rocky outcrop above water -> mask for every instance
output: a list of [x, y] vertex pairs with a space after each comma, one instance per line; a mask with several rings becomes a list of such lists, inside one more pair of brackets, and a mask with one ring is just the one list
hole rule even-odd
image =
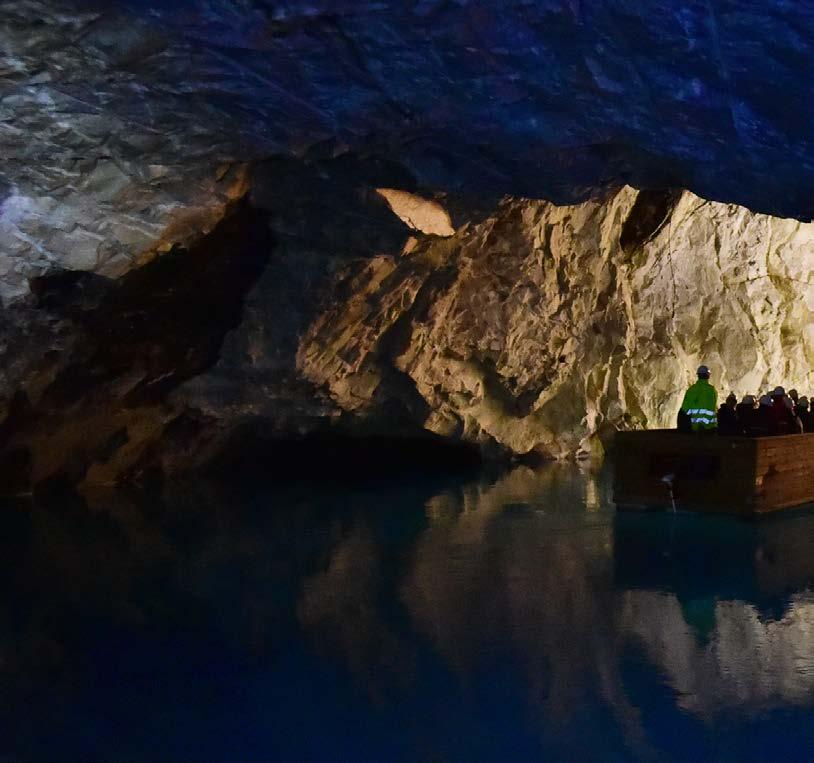
[[814, 18], [801, 4], [726, 7], [720, 3], [450, 2], [282, 2], [193, 0], [171, 3], [82, 0], [0, 0], [0, 470], [17, 489], [61, 475], [73, 483], [198, 468], [245, 436], [302, 437], [319, 431], [354, 436], [434, 436], [496, 454], [576, 455], [599, 451], [620, 427], [668, 425], [693, 368], [701, 360], [712, 365], [721, 391], [751, 392], [777, 381], [810, 390], [812, 282], [811, 226], [813, 166], [807, 76], [813, 56], [807, 41]]
[[[345, 434], [358, 431], [329, 396], [296, 371], [299, 337], [307, 330], [336, 271], [376, 251], [400, 252], [412, 232], [390, 209], [376, 187], [405, 181], [398, 168], [344, 161], [307, 167], [295, 162], [278, 160], [254, 166], [251, 195], [231, 206], [224, 220], [192, 246], [178, 247], [115, 279], [91, 273], [64, 270], [30, 279], [30, 293], [0, 311], [0, 495], [42, 488], [147, 482], [166, 474], [181, 474], [240, 461], [256, 462], [263, 476], [276, 461], [291, 463], [289, 445], [259, 448], [262, 458], [250, 453], [257, 438], [286, 440], [312, 434], [334, 435], [337, 423]], [[378, 428], [379, 437], [395, 434], [391, 426]]]
[[697, 364], [708, 363], [720, 392], [754, 393], [780, 382], [810, 392], [814, 337], [809, 330], [814, 302], [814, 226], [701, 199], [690, 192], [620, 190], [575, 206], [507, 198], [489, 213], [471, 212], [469, 222], [459, 223], [466, 206], [453, 196], [418, 197], [412, 189], [392, 198], [424, 211], [454, 229], [451, 235], [429, 235], [403, 221], [378, 191], [404, 179], [399, 167], [340, 161], [310, 166], [277, 160], [256, 168], [250, 194], [212, 234], [188, 250], [178, 248], [117, 280], [67, 272], [31, 280], [32, 295], [3, 311], [0, 464], [6, 489], [21, 490], [60, 479], [87, 485], [198, 471], [220, 463], [229, 472], [241, 458], [264, 470], [290, 461], [292, 438], [432, 438], [477, 449], [486, 456], [574, 457], [602, 453], [618, 429], [669, 426]]
[[814, 308], [814, 225], [752, 213], [744, 208], [705, 201], [690, 193], [623, 190], [601, 199], [563, 208], [544, 202], [506, 199], [488, 220], [461, 228], [453, 239], [427, 238], [408, 255], [378, 257], [352, 268], [338, 286], [345, 296], [313, 323], [299, 350], [300, 367], [310, 380], [329, 389], [334, 400], [345, 410], [362, 414], [397, 399], [428, 429], [443, 436], [479, 443], [483, 448], [558, 457], [592, 453], [619, 428], [671, 426], [683, 392], [701, 361], [713, 367], [714, 381], [722, 392], [753, 393], [779, 382], [810, 390], [814, 340], [809, 328]]

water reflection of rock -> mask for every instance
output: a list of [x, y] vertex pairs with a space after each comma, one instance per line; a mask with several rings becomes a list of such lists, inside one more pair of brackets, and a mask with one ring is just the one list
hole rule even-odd
[[614, 637], [614, 593], [612, 587], [612, 532], [606, 518], [586, 519], [596, 507], [604, 489], [591, 472], [582, 479], [572, 469], [553, 467], [538, 471], [520, 467], [493, 485], [467, 488], [461, 494], [445, 493], [428, 502], [427, 511], [431, 524], [416, 546], [412, 565], [402, 587], [402, 598], [420, 632], [431, 641], [466, 684], [468, 674], [496, 659], [503, 670], [520, 669], [529, 688], [529, 705], [544, 725], [566, 723], [595, 692], [606, 702], [626, 731], [631, 743], [641, 750], [643, 744], [637, 713], [625, 698], [619, 673], [620, 642]]
[[397, 635], [381, 603], [393, 595], [386, 585], [395, 585], [412, 624], [465, 682], [465, 678], [491, 650], [507, 647], [516, 653], [533, 687], [534, 699], [552, 714], [565, 714], [580, 701], [580, 692], [599, 681], [605, 694], [617, 698], [615, 643], [606, 638], [613, 615], [611, 530], [606, 519], [595, 519], [587, 544], [584, 533], [585, 515], [578, 507], [596, 508], [604, 490], [593, 473], [582, 479], [571, 467], [537, 470], [520, 466], [494, 482], [478, 482], [440, 493], [425, 502], [426, 523], [403, 568], [400, 563], [388, 584], [382, 550], [365, 523], [356, 523], [335, 547], [324, 570], [305, 580], [298, 608], [300, 622], [323, 648], [339, 652], [357, 678], [375, 696], [381, 696], [388, 682], [403, 687], [409, 685], [415, 659], [409, 637]]
[[380, 599], [382, 592], [380, 547], [376, 544], [369, 528], [361, 524], [334, 548], [327, 569], [306, 579], [298, 608], [299, 619], [304, 628], [315, 637], [319, 648], [339, 651], [353, 675], [366, 690], [374, 701], [383, 701], [393, 679], [401, 686], [408, 681], [413, 669], [412, 651], [407, 642], [396, 634], [382, 616]]
[[[252, 499], [191, 494], [185, 489], [154, 504], [117, 497], [88, 506], [32, 506], [0, 513], [0, 591], [7, 605], [0, 613], [0, 711], [9, 705], [24, 682], [43, 694], [69, 697], [93, 682], [99, 655], [111, 654], [120, 680], [145, 680], [130, 665], [134, 648], [159, 661], [168, 645], [181, 673], [207, 670], [213, 653], [229, 668], [275, 670], [301, 669], [300, 657], [314, 667], [315, 683], [335, 676], [337, 696], [371, 698], [378, 715], [416, 710], [404, 738], [429, 738], [442, 726], [451, 738], [471, 731], [471, 714], [510, 698], [516, 718], [547, 746], [548, 759], [591, 757], [593, 751], [579, 749], [586, 724], [612, 729], [623, 755], [659, 758], [647, 744], [661, 745], [662, 712], [673, 720], [691, 713], [696, 730], [727, 712], [727, 719], [811, 702], [814, 692], [814, 597], [807, 593], [814, 576], [814, 516], [754, 524], [642, 515], [612, 518], [605, 479], [556, 465], [536, 471], [525, 468], [446, 489], [421, 479], [356, 490], [283, 487]], [[662, 682], [673, 690], [675, 701], [659, 688], [660, 708], [648, 708], [649, 688]], [[35, 739], [40, 723], [33, 714], [26, 738]], [[364, 691], [347, 694], [347, 672]]]
[[649, 658], [665, 674], [681, 708], [708, 719], [720, 712], [755, 713], [781, 705], [810, 703], [814, 698], [814, 600], [809, 590], [814, 578], [814, 517], [797, 515], [747, 523], [727, 518], [618, 516], [615, 526], [616, 583], [624, 589], [619, 628], [643, 646]]
[[624, 629], [643, 643], [647, 654], [666, 676], [676, 695], [676, 702], [681, 708], [707, 718], [724, 711], [755, 712], [783, 704], [811, 703], [814, 690], [814, 604], [809, 595], [795, 598], [781, 621], [765, 620], [753, 605], [739, 601], [712, 602], [714, 623], [707, 642], [701, 642], [693, 626], [687, 622], [685, 611], [675, 594], [631, 590], [625, 595], [622, 621]]
[[[567, 532], [576, 516], [568, 510], [585, 502], [584, 485], [565, 471], [554, 468], [538, 471], [519, 467], [493, 485], [469, 486], [459, 493], [442, 493], [426, 503], [430, 526], [416, 546], [414, 561], [403, 587], [403, 599], [421, 628], [462, 671], [490, 644], [504, 639], [507, 626], [516, 640], [538, 642], [538, 638], [559, 638], [555, 633], [564, 635], [601, 614], [597, 610], [595, 585], [602, 587], [610, 578], [610, 532], [599, 524], [588, 545]], [[507, 514], [511, 514], [511, 522], [499, 521]]]

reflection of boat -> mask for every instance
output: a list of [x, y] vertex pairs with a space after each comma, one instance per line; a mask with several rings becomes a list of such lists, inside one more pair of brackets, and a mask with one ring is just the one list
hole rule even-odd
[[732, 517], [704, 517], [688, 514], [648, 516], [632, 513], [617, 513], [614, 522], [614, 562], [616, 585], [624, 589], [646, 589], [675, 592], [682, 601], [710, 599], [735, 599], [752, 602], [762, 608], [782, 607], [787, 597], [814, 584], [814, 514], [790, 514], [771, 518], [761, 522], [748, 522]]
[[650, 514], [619, 512], [614, 519], [614, 578], [622, 599], [621, 628], [635, 639], [674, 691], [677, 707], [705, 719], [745, 717], [752, 723], [756, 715], [780, 708], [810, 706], [814, 693], [814, 598], [810, 589], [814, 581], [814, 513], [786, 513], [755, 522], [729, 516], [705, 516], [694, 514]]
[[673, 430], [618, 432], [615, 447], [614, 501], [620, 509], [662, 509], [672, 507], [685, 510], [753, 515], [814, 503], [814, 434], [759, 438], [731, 437], [697, 434], [683, 434]]

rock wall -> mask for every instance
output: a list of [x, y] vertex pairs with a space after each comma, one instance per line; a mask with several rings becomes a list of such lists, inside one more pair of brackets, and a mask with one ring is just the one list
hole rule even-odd
[[[451, 195], [421, 198], [413, 188], [386, 201], [376, 188], [394, 189], [405, 178], [400, 167], [333, 160], [313, 166], [285, 160], [257, 168], [249, 197], [195, 247], [175, 250], [116, 279], [67, 271], [30, 279], [31, 295], [0, 312], [0, 482], [12, 493], [47, 484], [110, 484], [155, 475], [188, 473], [246, 456], [266, 470], [286, 450], [284, 442], [305, 437], [398, 438], [432, 437], [445, 443], [473, 446], [487, 456], [528, 455], [557, 458], [600, 454], [618, 429], [670, 426], [697, 364], [708, 363], [720, 392], [754, 393], [779, 383], [810, 392], [814, 354], [814, 226], [701, 199], [689, 192], [623, 189], [575, 206], [507, 198], [489, 213], [476, 213]], [[403, 210], [429, 212], [428, 220], [444, 220], [443, 236], [425, 233], [398, 218]]]
[[176, 249], [117, 280], [68, 271], [32, 280], [32, 293], [26, 301], [0, 312], [0, 478], [0, 494], [21, 493], [50, 486], [61, 490], [83, 484], [109, 484], [139, 479], [153, 468], [155, 449], [184, 453], [194, 442], [194, 434], [207, 423], [205, 416], [191, 417], [185, 405], [172, 400], [172, 391], [216, 364], [225, 335], [241, 323], [245, 295], [263, 271], [273, 247], [265, 217], [243, 203], [202, 242], [190, 250]]
[[411, 232], [375, 190], [380, 184], [405, 183], [399, 168], [340, 161], [321, 166], [277, 160], [254, 167], [250, 194], [231, 206], [210, 234], [198, 229], [192, 245], [177, 246], [115, 278], [95, 273], [60, 269], [25, 280], [28, 293], [0, 310], [0, 495], [54, 487], [93, 486], [139, 481], [206, 468], [230, 455], [248, 453], [247, 438], [258, 436], [284, 439], [333, 429], [343, 412], [331, 399], [296, 371], [298, 341], [316, 315], [319, 301], [337, 269], [377, 251], [400, 251]]
[[[674, 2], [483, 0], [479, 3], [374, 0], [245, 1], [187, 0], [164, 4], [137, 0], [0, 0], [0, 472], [28, 479], [117, 480], [154, 462], [162, 472], [194, 468], [225, 446], [242, 426], [282, 437], [338, 428], [353, 435], [429, 432], [493, 452], [562, 456], [591, 452], [619, 427], [666, 425], [698, 360], [712, 364], [720, 387], [740, 393], [780, 381], [805, 389], [810, 381], [811, 227], [684, 194], [612, 188], [676, 188], [810, 221], [814, 171], [808, 83], [814, 15], [805, 5]], [[248, 244], [227, 219], [242, 198], [266, 216], [246, 228], [262, 244]], [[158, 409], [125, 403], [131, 390], [149, 388]]]
[[408, 404], [426, 428], [441, 435], [520, 454], [535, 452], [554, 457], [591, 453], [619, 428], [670, 426], [697, 364], [708, 363], [720, 392], [741, 395], [781, 383], [809, 391], [814, 355], [814, 225], [753, 213], [741, 207], [705, 201], [690, 193], [639, 192], [627, 187], [607, 197], [571, 207], [507, 198], [487, 221], [462, 227], [452, 239], [426, 238], [408, 255], [377, 257], [352, 269], [339, 286], [345, 296], [313, 323], [299, 350], [299, 364], [307, 379], [326, 387], [342, 409], [366, 414], [389, 399], [421, 398], [425, 407]]

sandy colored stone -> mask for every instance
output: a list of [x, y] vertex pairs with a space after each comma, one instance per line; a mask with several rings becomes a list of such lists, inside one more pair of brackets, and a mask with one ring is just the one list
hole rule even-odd
[[455, 233], [449, 213], [437, 201], [425, 198], [402, 190], [384, 188], [380, 188], [376, 191], [385, 199], [395, 214], [412, 229], [431, 235], [444, 236], [451, 236]]
[[335, 400], [348, 410], [365, 411], [359, 386], [350, 381], [360, 373], [381, 375], [388, 365], [410, 379], [430, 411], [422, 424], [433, 432], [474, 442], [491, 441], [514, 453], [538, 452], [555, 457], [593, 453], [619, 428], [672, 426], [683, 393], [701, 361], [709, 365], [720, 393], [754, 394], [780, 383], [810, 391], [813, 379], [814, 225], [754, 213], [737, 206], [706, 201], [690, 193], [645, 196], [627, 186], [606, 198], [568, 207], [534, 201], [506, 200], [491, 218], [443, 242], [426, 241], [408, 258], [382, 258], [375, 267], [387, 277], [371, 278], [364, 268], [353, 285], [354, 294], [316, 321], [300, 347], [300, 366], [308, 378], [329, 388]]

